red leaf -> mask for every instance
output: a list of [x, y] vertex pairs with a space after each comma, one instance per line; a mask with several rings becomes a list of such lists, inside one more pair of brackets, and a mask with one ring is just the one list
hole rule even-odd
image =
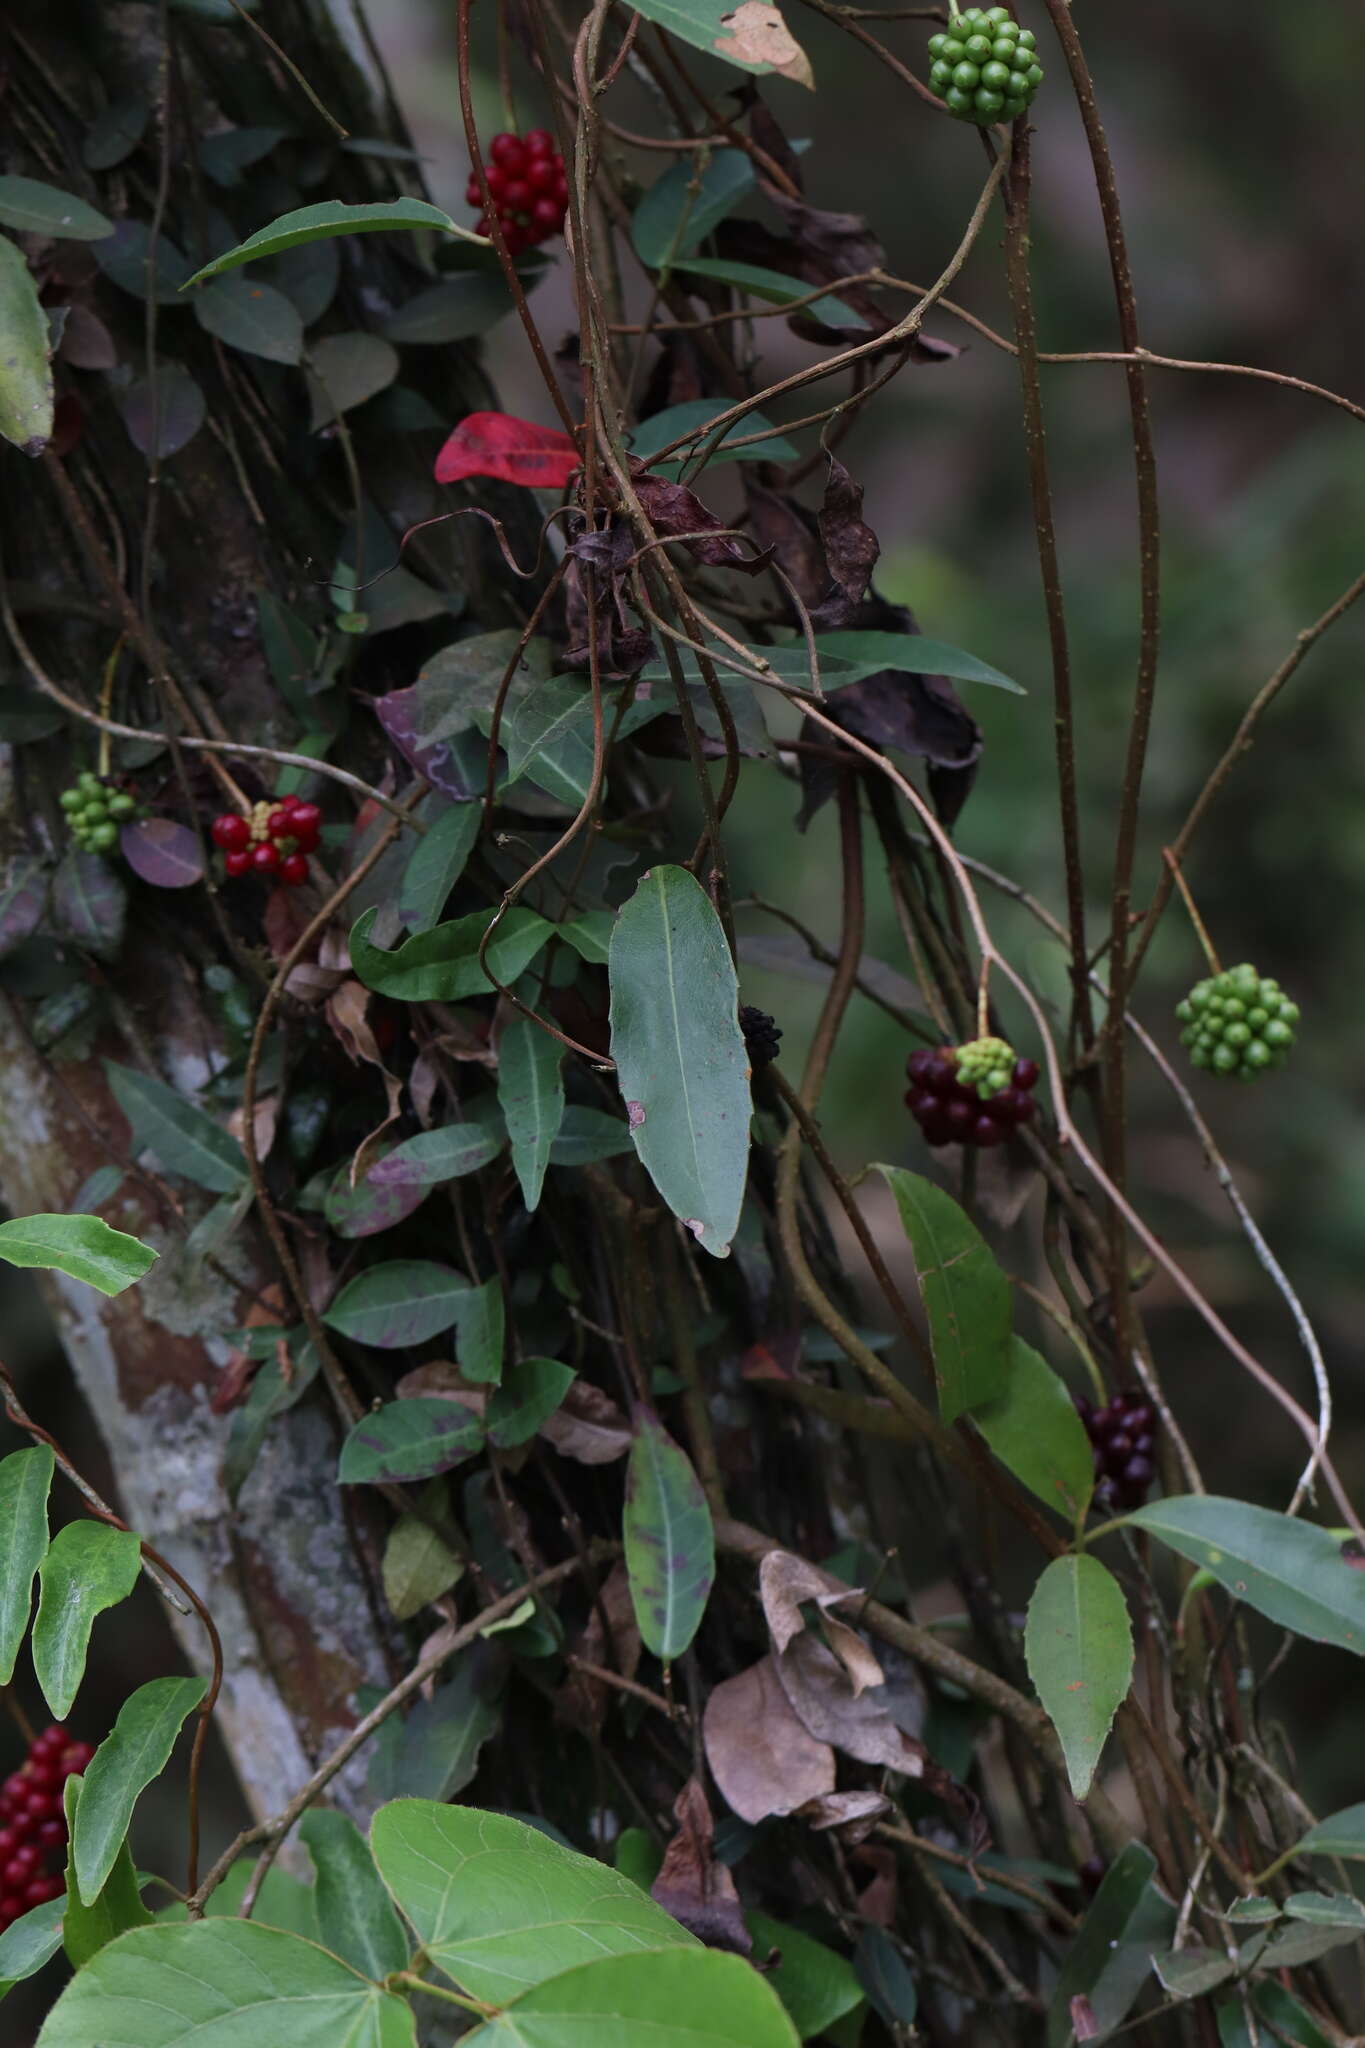
[[437, 457], [434, 474], [437, 482], [448, 483], [475, 476], [490, 477], [526, 486], [562, 488], [581, 464], [574, 441], [564, 432], [493, 411], [469, 414], [446, 441]]

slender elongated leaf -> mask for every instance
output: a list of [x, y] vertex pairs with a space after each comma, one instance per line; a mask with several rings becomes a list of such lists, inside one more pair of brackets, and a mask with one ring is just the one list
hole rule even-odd
[[[711, 424], [729, 410], [729, 404], [718, 399], [685, 400], [639, 423], [632, 436], [631, 453], [639, 460], [650, 462], [655, 475], [676, 481], [685, 466], [690, 470], [700, 463], [705, 468], [736, 461], [797, 461], [799, 450], [781, 435], [746, 446], [733, 445], [770, 430], [774, 424], [758, 411], [748, 412], [712, 440], [708, 434]], [[652, 462], [656, 452], [685, 437], [690, 442], [675, 455], [661, 462]]]
[[506, 1307], [501, 1281], [495, 1276], [476, 1287], [472, 1287], [462, 1299], [457, 1316], [457, 1349], [460, 1368], [466, 1379], [486, 1385], [496, 1385], [501, 1377], [505, 1346]]
[[[472, 996], [492, 994], [494, 988], [477, 956], [490, 917], [480, 911], [416, 934], [391, 952], [373, 945], [368, 938], [378, 910], [365, 911], [351, 931], [350, 946], [353, 969], [364, 985], [397, 1000], [455, 1002]], [[508, 911], [499, 922], [487, 951], [487, 964], [502, 985], [513, 983], [549, 939], [553, 928], [542, 916], [518, 906]]]
[[498, 1117], [477, 1117], [419, 1134], [399, 1144], [372, 1167], [365, 1178], [375, 1188], [428, 1187], [468, 1175], [487, 1164], [502, 1151], [508, 1140]]
[[410, 932], [425, 933], [437, 925], [452, 889], [462, 874], [480, 833], [483, 807], [476, 803], [449, 805], [429, 827], [407, 864], [400, 887], [399, 913]]
[[137, 1146], [153, 1151], [167, 1171], [176, 1173], [217, 1194], [234, 1194], [247, 1176], [245, 1157], [236, 1141], [202, 1110], [160, 1080], [106, 1060], [105, 1069], [113, 1095], [131, 1125]]
[[116, 1230], [94, 1215], [48, 1214], [17, 1218], [0, 1225], [0, 1259], [14, 1266], [56, 1270], [92, 1286], [107, 1296], [117, 1295], [146, 1275], [158, 1254], [135, 1237]]
[[658, 1954], [610, 1956], [567, 1971], [534, 1987], [466, 2037], [470, 2048], [564, 2048], [589, 2036], [599, 2048], [690, 2048], [796, 2048], [798, 2037], [774, 1990], [745, 1959], [712, 1949], [694, 1951], [673, 1949]]
[[139, 1927], [103, 1949], [66, 1987], [40, 2031], [41, 2048], [209, 2048], [343, 2048], [417, 2048], [414, 2016], [406, 2001], [365, 1980], [335, 1956], [297, 1936], [241, 1918], [223, 1917], [188, 1924]]
[[65, 1909], [65, 1896], [60, 1896], [31, 1909], [10, 1925], [0, 1936], [0, 1997], [16, 1983], [27, 1979], [45, 1966], [62, 1947], [62, 1921]]
[[917, 674], [946, 674], [958, 680], [976, 681], [1023, 696], [1023, 687], [999, 670], [966, 651], [926, 636], [850, 630], [820, 635], [816, 643], [823, 664], [826, 659], [853, 664], [855, 675], [834, 679], [847, 682], [887, 669]]
[[499, 1046], [498, 1095], [512, 1149], [512, 1159], [527, 1212], [534, 1212], [539, 1205], [545, 1174], [566, 1107], [562, 1071], [564, 1048], [530, 1019], [518, 1017], [505, 1029]]
[[[776, 5], [761, 5], [756, 14], [745, 15], [731, 0], [650, 0], [639, 12], [677, 37], [712, 55], [723, 57], [748, 72], [766, 72], [774, 69], [800, 77], [800, 70], [792, 71], [792, 60], [786, 53], [789, 47], [801, 58], [802, 54], [782, 27], [782, 17]], [[752, 27], [761, 30], [766, 26], [770, 32], [767, 40], [752, 35]], [[811, 84], [808, 64], [802, 82]]]
[[1062, 1963], [1046, 2019], [1045, 2048], [1072, 2048], [1071, 2003], [1075, 1997], [1087, 1998], [1103, 2036], [1123, 2023], [1144, 1986], [1151, 1982], [1151, 1957], [1170, 1947], [1176, 1924], [1176, 1908], [1155, 1886], [1155, 1859], [1145, 1845], [1133, 1841], [1113, 1860]]
[[572, 1368], [553, 1359], [525, 1358], [508, 1369], [499, 1388], [491, 1398], [485, 1415], [489, 1440], [499, 1448], [508, 1449], [529, 1441], [560, 1405], [577, 1375]]
[[0, 223], [18, 230], [57, 239], [97, 241], [114, 234], [114, 223], [75, 195], [48, 184], [16, 175], [0, 175]]
[[1016, 1336], [1010, 1338], [1006, 1381], [1002, 1394], [973, 1410], [973, 1420], [997, 1457], [1047, 1505], [1071, 1523], [1083, 1516], [1094, 1487], [1093, 1451], [1074, 1403], [1062, 1380], [1038, 1353]]
[[1299, 1841], [1294, 1852], [1295, 1856], [1316, 1855], [1344, 1860], [1365, 1860], [1365, 1802], [1343, 1809], [1319, 1822]]
[[[672, 265], [677, 273], [700, 276], [733, 286], [741, 291], [770, 303], [783, 304], [808, 297], [812, 287], [808, 282], [758, 265], [719, 259], [692, 258]], [[827, 294], [813, 300], [801, 310], [831, 327], [865, 330], [867, 324], [863, 317], [841, 300]]]
[[430, 1957], [443, 1972], [475, 1998], [505, 2001], [577, 1964], [607, 1954], [698, 1947], [693, 1937], [624, 1876], [561, 1845], [509, 1816], [403, 1798], [380, 1809], [371, 1826], [371, 1845], [381, 1876]]
[[745, 1912], [745, 1924], [754, 1942], [754, 1959], [760, 1963], [775, 1952], [780, 1959], [766, 1978], [788, 2013], [801, 2040], [822, 2034], [864, 2003], [864, 1994], [854, 1967], [848, 1959], [804, 1932], [756, 1912]]
[[40, 1597], [32, 1638], [33, 1664], [40, 1687], [56, 1721], [64, 1721], [83, 1677], [91, 1629], [97, 1615], [129, 1595], [140, 1570], [140, 1545], [137, 1536], [88, 1519], [67, 1524], [54, 1538], [39, 1567]]
[[48, 897], [49, 873], [36, 861], [22, 856], [7, 865], [0, 879], [0, 958], [4, 957], [36, 931], [41, 922]]
[[1199, 1946], [1193, 1946], [1180, 1950], [1153, 1955], [1152, 1967], [1163, 1987], [1175, 1998], [1196, 1998], [1221, 1987], [1237, 1974], [1238, 1964], [1224, 1953]]
[[900, 1944], [886, 1931], [873, 1924], [863, 1929], [853, 1960], [857, 1977], [873, 2009], [890, 2025], [906, 2027], [913, 2024], [918, 2010], [918, 1986], [911, 1966]]
[[329, 1225], [343, 1238], [364, 1238], [393, 1227], [415, 1212], [430, 1191], [431, 1184], [416, 1181], [384, 1184], [374, 1182], [366, 1175], [352, 1186], [349, 1163], [337, 1170], [327, 1189], [323, 1204], [323, 1212]]
[[[483, 334], [515, 309], [502, 272], [471, 269], [444, 279], [409, 299], [384, 321], [383, 333], [391, 342], [403, 345], [441, 345]], [[525, 281], [528, 289], [537, 281], [529, 276]]]
[[120, 876], [101, 855], [72, 847], [62, 856], [53, 878], [52, 907], [58, 925], [79, 947], [101, 959], [113, 959], [121, 949], [127, 914], [127, 891]]
[[337, 1475], [343, 1484], [425, 1480], [451, 1469], [478, 1453], [485, 1440], [482, 1420], [458, 1402], [426, 1397], [388, 1402], [356, 1423], [343, 1444]]
[[79, 1898], [87, 1907], [94, 1904], [110, 1873], [127, 1832], [138, 1796], [164, 1770], [185, 1719], [202, 1703], [208, 1681], [199, 1677], [166, 1677], [143, 1684], [123, 1703], [113, 1728], [86, 1769], [71, 1846], [71, 1856]]
[[641, 1635], [649, 1650], [669, 1662], [688, 1648], [702, 1619], [715, 1574], [714, 1534], [706, 1499], [688, 1458], [653, 1415], [643, 1410], [636, 1416], [635, 1435], [627, 1466], [624, 1541], [632, 1600]]
[[566, 1108], [558, 1131], [552, 1143], [550, 1163], [556, 1166], [578, 1166], [626, 1154], [634, 1149], [632, 1136], [625, 1119], [587, 1106], [570, 1104]]
[[49, 356], [50, 345], [47, 319], [39, 300], [37, 284], [19, 248], [7, 238], [0, 237], [0, 437], [36, 457], [51, 437], [53, 423], [54, 389]]
[[303, 350], [303, 323], [297, 308], [282, 292], [260, 280], [231, 275], [213, 282], [195, 295], [194, 308], [199, 325], [228, 346], [245, 353], [279, 363], [294, 365], [300, 361]]
[[679, 163], [656, 179], [637, 207], [631, 223], [631, 238], [636, 252], [646, 265], [656, 270], [692, 253], [717, 225], [756, 189], [756, 176], [750, 156], [740, 149], [718, 149], [700, 170], [693, 161]]
[[1322, 1893], [1314, 1891], [1291, 1894], [1284, 1902], [1284, 1912], [1289, 1918], [1316, 1925], [1349, 1929], [1358, 1933], [1365, 1932], [1365, 1903], [1352, 1895], [1340, 1893]]
[[47, 1445], [38, 1445], [11, 1453], [0, 1464], [0, 1616], [0, 1685], [10, 1684], [19, 1648], [27, 1631], [32, 1605], [33, 1580], [48, 1549], [48, 1499], [55, 1465], [54, 1454]]
[[1131, 1683], [1133, 1660], [1132, 1628], [1122, 1591], [1109, 1571], [1093, 1557], [1082, 1555], [1055, 1558], [1039, 1579], [1029, 1604], [1025, 1635], [1025, 1651], [1031, 1679], [1063, 1745], [1073, 1795], [1079, 1800], [1087, 1795], [1112, 1720]]
[[369, 204], [352, 205], [332, 200], [287, 212], [196, 272], [187, 282], [194, 284], [238, 266], [277, 255], [296, 246], [336, 236], [381, 231], [408, 231], [424, 227], [472, 241], [479, 240], [469, 230], [459, 227], [446, 213], [425, 201], [406, 198]]
[[1228, 1591], [1280, 1625], [1303, 1636], [1365, 1654], [1365, 1573], [1342, 1556], [1342, 1540], [1325, 1528], [1227, 1497], [1195, 1495], [1171, 1497], [1137, 1510], [1130, 1519], [1188, 1559], [1210, 1572]]
[[[130, 1929], [147, 1924], [152, 1916], [142, 1904], [135, 1867], [126, 1840], [119, 1840], [105, 1884], [89, 1905], [83, 1902], [78, 1889], [70, 1846], [65, 1874], [66, 1900], [62, 1926], [63, 1944], [69, 1961], [78, 1969], [84, 1968], [103, 1948]], [[70, 1844], [78, 1827], [83, 1780], [75, 1776], [64, 1783], [63, 1802]]]
[[890, 1185], [903, 1227], [914, 1251], [919, 1288], [928, 1320], [941, 1412], [946, 1423], [1000, 1397], [1005, 1393], [1009, 1377], [1011, 1308], [1009, 1284], [974, 1225], [952, 1198], [934, 1183], [898, 1167], [878, 1166]]
[[379, 1878], [367, 1842], [353, 1822], [340, 1812], [314, 1809], [303, 1818], [298, 1832], [313, 1860], [317, 1874], [315, 1889], [320, 1936], [324, 1947], [375, 1982], [407, 1965], [411, 1946], [391, 1901]]
[[330, 1326], [356, 1341], [387, 1350], [420, 1344], [454, 1325], [469, 1283], [452, 1269], [430, 1261], [391, 1261], [365, 1270], [342, 1288], [323, 1317]]
[[637, 1153], [663, 1198], [711, 1254], [725, 1256], [738, 1225], [748, 1169], [750, 1105], [748, 1059], [738, 1021], [738, 992], [734, 966], [719, 918], [707, 894], [686, 869], [661, 865], [646, 875], [619, 914], [610, 947], [611, 1047]]

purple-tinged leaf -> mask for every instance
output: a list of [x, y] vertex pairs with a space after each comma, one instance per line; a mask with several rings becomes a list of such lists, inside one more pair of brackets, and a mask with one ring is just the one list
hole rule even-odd
[[702, 1618], [715, 1576], [714, 1532], [706, 1500], [689, 1460], [651, 1411], [640, 1409], [635, 1417], [635, 1437], [627, 1466], [624, 1543], [633, 1604], [642, 1639], [655, 1656], [668, 1663], [688, 1649]]
[[88, 952], [105, 959], [116, 954], [122, 942], [127, 908], [127, 895], [123, 883], [100, 854], [71, 849], [62, 857], [53, 880], [53, 910], [60, 929]]
[[323, 1318], [333, 1328], [356, 1341], [386, 1350], [419, 1344], [453, 1327], [470, 1284], [455, 1270], [431, 1261], [406, 1260], [382, 1263], [359, 1274], [342, 1288]]
[[417, 1398], [390, 1402], [355, 1423], [343, 1446], [337, 1475], [342, 1483], [410, 1482], [430, 1478], [449, 1470], [476, 1454], [483, 1447], [484, 1431], [481, 1419], [462, 1404], [438, 1398]]
[[148, 818], [127, 823], [121, 828], [120, 843], [123, 856], [139, 877], [152, 886], [165, 889], [178, 889], [191, 886], [203, 878], [204, 869], [199, 838], [189, 827], [164, 818]]
[[27, 857], [21, 857], [8, 865], [0, 882], [0, 959], [32, 935], [40, 924], [48, 895], [49, 875], [37, 861]]
[[342, 1238], [355, 1239], [371, 1236], [400, 1224], [419, 1207], [430, 1191], [430, 1185], [418, 1182], [386, 1184], [373, 1181], [367, 1174], [352, 1187], [349, 1164], [339, 1168], [324, 1197], [323, 1212], [330, 1227]]
[[129, 389], [123, 403], [123, 420], [132, 441], [150, 462], [153, 452], [162, 459], [175, 455], [195, 436], [205, 420], [206, 408], [203, 393], [188, 372], [174, 364], [162, 362], [157, 368], [155, 390], [146, 378], [138, 380]]

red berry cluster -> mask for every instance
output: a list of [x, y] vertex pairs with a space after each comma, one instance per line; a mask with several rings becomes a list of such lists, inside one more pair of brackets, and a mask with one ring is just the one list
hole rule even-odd
[[215, 844], [224, 852], [226, 873], [232, 878], [252, 872], [274, 877], [287, 886], [299, 886], [309, 879], [308, 855], [317, 849], [322, 816], [319, 806], [289, 794], [276, 805], [257, 803], [249, 814], [222, 813], [212, 821], [211, 834]]
[[905, 1066], [911, 1085], [904, 1098], [928, 1143], [935, 1148], [952, 1142], [988, 1148], [1003, 1143], [1014, 1127], [1030, 1121], [1037, 1109], [1032, 1093], [1041, 1072], [1036, 1062], [1023, 1057], [1014, 1062], [1009, 1085], [983, 1100], [976, 1087], [958, 1081], [955, 1047], [921, 1048], [910, 1055]]
[[1122, 1513], [1142, 1506], [1155, 1475], [1155, 1412], [1141, 1392], [1117, 1392], [1106, 1405], [1098, 1408], [1082, 1396], [1075, 1403], [1092, 1445], [1096, 1479], [1095, 1500]]
[[[547, 130], [533, 129], [521, 137], [505, 132], [493, 137], [484, 173], [492, 206], [511, 255], [551, 238], [562, 230], [567, 208], [568, 193], [564, 162]], [[482, 207], [483, 191], [477, 171], [472, 171], [466, 187], [467, 203]], [[475, 224], [476, 233], [491, 235], [491, 224], [486, 211]]]
[[25, 1763], [0, 1785], [0, 1931], [35, 1907], [63, 1896], [66, 1885], [61, 1871], [68, 1837], [63, 1807], [63, 1788], [67, 1778], [84, 1773], [96, 1753], [89, 1744], [73, 1739], [66, 1728], [52, 1725], [33, 1741]]

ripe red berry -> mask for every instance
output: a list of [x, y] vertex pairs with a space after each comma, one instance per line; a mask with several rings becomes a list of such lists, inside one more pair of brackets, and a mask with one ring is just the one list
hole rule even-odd
[[39, 1849], [44, 1852], [63, 1845], [67, 1839], [68, 1832], [64, 1818], [54, 1818], [43, 1822], [36, 1832], [34, 1839]]
[[293, 830], [293, 812], [283, 804], [270, 812], [267, 822], [267, 830], [272, 838], [277, 839], [290, 836]]
[[525, 182], [534, 194], [553, 193], [560, 177], [554, 159], [547, 156], [540, 156], [532, 159], [527, 168]]
[[292, 812], [294, 833], [298, 837], [310, 832], [316, 833], [321, 827], [322, 815], [320, 807], [315, 803], [303, 801], [295, 801]]
[[525, 179], [519, 177], [510, 181], [505, 188], [502, 197], [503, 207], [514, 212], [524, 211], [530, 204], [533, 196], [530, 186]]
[[251, 855], [248, 850], [230, 852], [226, 855], [224, 864], [227, 875], [233, 878], [239, 877], [248, 872], [251, 866]]
[[58, 1754], [68, 1745], [70, 1738], [68, 1730], [62, 1725], [52, 1724], [35, 1739], [30, 1753], [32, 1758], [42, 1754]]
[[495, 136], [491, 143], [489, 153], [492, 164], [510, 175], [518, 175], [524, 170], [528, 156], [527, 145], [515, 135], [503, 132]]
[[28, 1910], [60, 1898], [65, 1894], [66, 1886], [64, 1878], [56, 1875], [46, 1875], [35, 1879], [26, 1887], [23, 1896], [25, 1909]]
[[0, 1794], [8, 1805], [12, 1805], [25, 1794], [28, 1788], [27, 1779], [22, 1770], [11, 1774], [4, 1782]]
[[561, 204], [553, 197], [546, 196], [536, 199], [531, 209], [532, 225], [544, 233], [553, 233], [561, 227], [564, 216], [564, 210]]
[[495, 163], [485, 167], [485, 178], [490, 196], [496, 205], [500, 200], [508, 179], [508, 174]]
[[211, 828], [211, 835], [215, 844], [226, 852], [239, 850], [250, 844], [250, 827], [246, 818], [237, 813], [223, 813], [214, 819]]
[[25, 1844], [17, 1850], [0, 1872], [0, 1880], [8, 1891], [19, 1890], [30, 1881], [40, 1862], [40, 1852], [35, 1845]]
[[280, 881], [287, 886], [298, 886], [308, 881], [309, 871], [309, 862], [304, 854], [296, 852], [283, 859], [280, 863], [278, 871]]
[[277, 847], [268, 840], [254, 847], [250, 856], [252, 867], [256, 870], [264, 873], [273, 872], [279, 865], [280, 857]]
[[482, 187], [479, 179], [476, 174], [471, 174], [465, 189], [466, 204], [477, 206], [482, 205]]
[[550, 133], [543, 129], [531, 129], [523, 138], [525, 149], [532, 158], [557, 157], [554, 141]]
[[0, 1863], [7, 1861], [21, 1843], [22, 1831], [14, 1826], [7, 1826], [0, 1830]]
[[1013, 1073], [1013, 1082], [1016, 1087], [1027, 1090], [1033, 1089], [1040, 1075], [1040, 1069], [1037, 1062], [1027, 1058], [1019, 1058], [1015, 1063]]

